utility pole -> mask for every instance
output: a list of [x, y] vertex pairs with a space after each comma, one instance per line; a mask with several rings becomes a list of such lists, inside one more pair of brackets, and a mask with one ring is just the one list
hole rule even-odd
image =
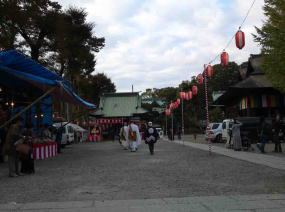
[[[182, 130], [182, 138], [184, 135], [184, 100], [185, 99], [181, 98], [181, 104], [182, 116], [181, 120], [182, 120], [181, 126]], [[182, 93], [182, 89], [181, 87], [181, 91]]]
[[174, 130], [173, 125], [173, 112], [171, 112], [172, 126], [172, 128], [171, 137], [172, 135], [171, 140], [174, 140], [174, 133], [173, 128]]
[[[205, 95], [205, 101], [206, 117], [207, 122], [206, 129], [207, 127], [208, 126], [210, 121], [209, 119], [209, 115], [208, 100], [208, 90], [207, 92], [208, 86], [208, 81], [207, 77], [206, 68], [207, 68], [205, 64], [204, 67], [204, 79]], [[209, 155], [210, 154], [211, 156], [211, 140], [208, 136]]]

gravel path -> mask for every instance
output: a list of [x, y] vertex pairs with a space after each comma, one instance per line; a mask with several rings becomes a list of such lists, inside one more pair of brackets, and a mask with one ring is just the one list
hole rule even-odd
[[57, 157], [42, 161], [36, 161], [36, 175], [13, 178], [7, 178], [7, 164], [0, 164], [0, 203], [17, 202], [37, 202], [83, 200], [139, 199], [195, 196], [249, 194], [285, 193], [285, 171], [274, 169], [214, 154], [210, 157], [207, 152], [163, 141], [156, 145], [156, 152], [154, 156], [149, 155], [146, 145], [142, 145], [138, 152], [132, 153], [121, 149], [117, 143], [109, 142], [80, 144], [69, 146]]

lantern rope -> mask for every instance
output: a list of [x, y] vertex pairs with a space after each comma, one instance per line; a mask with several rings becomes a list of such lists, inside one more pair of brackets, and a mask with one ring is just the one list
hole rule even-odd
[[[253, 1], [250, 7], [247, 12], [245, 17], [242, 22], [239, 26], [239, 28], [240, 30], [247, 19], [256, 1], [257, 0], [253, 0]], [[224, 50], [227, 49], [232, 42], [235, 36], [235, 34], [234, 34], [227, 44], [225, 48], [224, 49]], [[217, 60], [220, 56], [219, 53], [215, 58], [208, 63], [209, 64], [211, 64]]]

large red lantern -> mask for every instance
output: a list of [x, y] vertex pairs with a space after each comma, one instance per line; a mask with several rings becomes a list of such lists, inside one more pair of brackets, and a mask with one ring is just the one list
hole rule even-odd
[[181, 99], [185, 99], [185, 92], [180, 92], [179, 94]]
[[192, 91], [188, 91], [188, 96], [190, 101], [191, 100], [193, 96]]
[[168, 108], [165, 112], [165, 113], [167, 116], [171, 114], [171, 110], [169, 109]]
[[188, 100], [189, 100], [189, 96], [187, 91], [185, 94], [185, 99]]
[[208, 77], [209, 78], [213, 77], [213, 73], [214, 71], [213, 66], [209, 65], [208, 65], [205, 70], [207, 78]]
[[223, 51], [221, 55], [221, 65], [224, 66], [228, 66], [229, 60], [229, 56], [227, 52]]
[[235, 35], [236, 47], [240, 49], [242, 49], [245, 45], [245, 33], [242, 31], [240, 30], [239, 29]]
[[199, 84], [203, 84], [203, 81], [204, 79], [202, 74], [198, 74], [197, 79]]
[[198, 91], [198, 87], [194, 85], [192, 88], [192, 91], [193, 95], [197, 95]]

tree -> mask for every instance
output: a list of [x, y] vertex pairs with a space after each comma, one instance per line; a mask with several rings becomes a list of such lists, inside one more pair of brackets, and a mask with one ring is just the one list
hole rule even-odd
[[94, 34], [94, 24], [86, 21], [87, 14], [83, 9], [77, 8], [70, 8], [63, 12], [59, 4], [50, 0], [0, 0], [0, 50], [17, 49], [28, 55], [34, 60], [43, 64], [68, 80], [73, 81], [74, 77], [78, 75], [90, 75], [95, 69], [96, 61], [95, 54], [99, 52], [105, 45], [105, 38], [97, 38]]
[[48, 48], [48, 44], [46, 41], [47, 36], [54, 30], [54, 24], [58, 17], [61, 7], [57, 2], [53, 2], [49, 0], [25, 1], [27, 0], [0, 0], [0, 29], [1, 27], [0, 37], [2, 45], [0, 44], [2, 49], [6, 50], [15, 48], [20, 49], [23, 51], [27, 51], [33, 60], [38, 61], [40, 57], [44, 57], [45, 49]]
[[237, 83], [240, 79], [239, 69], [238, 65], [234, 62], [230, 62], [228, 66], [225, 66], [225, 67], [219, 64], [217, 64], [213, 66], [214, 70], [214, 74], [213, 78], [209, 79], [209, 95], [212, 95], [212, 92], [215, 91], [224, 91], [228, 90], [229, 87], [232, 86]]
[[99, 103], [99, 98], [103, 93], [107, 93], [116, 92], [116, 88], [114, 83], [103, 73], [99, 73], [95, 75], [91, 75], [80, 79], [79, 81], [77, 90], [78, 90], [80, 95], [85, 99], [89, 101], [98, 105]]
[[263, 62], [263, 70], [268, 78], [271, 82], [274, 87], [278, 89], [282, 92], [285, 92], [285, 83], [284, 85], [285, 77], [285, 23], [285, 0], [265, 0], [264, 12], [267, 18], [261, 29], [256, 27], [257, 35], [254, 35], [255, 41], [261, 44], [262, 50], [262, 54], [264, 55]]
[[49, 36], [51, 41], [50, 45], [53, 52], [51, 56], [51, 61], [56, 62], [53, 66], [54, 70], [61, 76], [67, 76], [69, 80], [73, 80], [75, 76], [80, 75], [90, 75], [94, 70], [96, 63], [95, 55], [94, 54], [99, 52], [103, 48], [105, 44], [105, 38], [99, 38], [94, 35], [94, 24], [86, 21], [87, 14], [84, 9], [76, 8], [70, 8], [61, 15], [61, 19], [57, 23], [56, 29], [54, 33]]

